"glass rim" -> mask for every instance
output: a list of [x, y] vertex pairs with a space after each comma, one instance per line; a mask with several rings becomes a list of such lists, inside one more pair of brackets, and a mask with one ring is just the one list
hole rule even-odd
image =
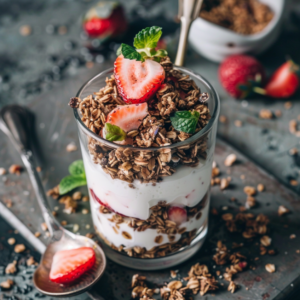
[[[187, 139], [183, 141], [169, 145], [165, 146], [157, 147], [137, 147], [133, 145], [122, 145], [111, 142], [101, 137], [89, 129], [82, 121], [77, 108], [73, 108], [74, 116], [76, 120], [82, 129], [89, 135], [98, 141], [107, 145], [113, 148], [131, 148], [138, 151], [157, 151], [161, 149], [170, 149], [182, 147], [190, 144], [196, 141], [212, 130], [214, 124], [218, 121], [218, 117], [220, 110], [220, 100], [218, 95], [213, 86], [202, 76], [198, 74], [187, 68], [181, 67], [174, 65], [175, 69], [177, 69], [183, 72], [192, 77], [195, 77], [199, 80], [209, 89], [211, 94], [209, 96], [215, 99], [215, 106], [210, 119], [207, 125], [198, 132]], [[106, 73], [112, 72], [114, 68], [110, 68], [105, 70], [94, 76], [90, 79], [85, 82], [77, 92], [76, 97], [79, 97], [83, 90], [91, 83], [99, 77], [103, 76]]]

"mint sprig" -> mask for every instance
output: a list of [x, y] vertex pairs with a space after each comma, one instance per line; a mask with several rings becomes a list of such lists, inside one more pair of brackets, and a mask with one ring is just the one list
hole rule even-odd
[[77, 160], [72, 163], [69, 167], [69, 173], [72, 174], [65, 177], [61, 180], [61, 181], [59, 185], [59, 191], [60, 195], [63, 195], [80, 186], [83, 186], [87, 184], [85, 172], [83, 162], [82, 160]]
[[200, 116], [199, 112], [195, 111], [191, 112], [192, 111], [178, 111], [173, 114], [175, 115], [170, 117], [172, 125], [176, 130], [186, 132], [184, 133], [192, 134], [195, 132], [198, 121], [198, 120]]
[[115, 125], [109, 123], [105, 123], [105, 130], [106, 134], [105, 139], [111, 141], [122, 141], [126, 139], [126, 132], [119, 127]]
[[135, 36], [134, 41], [134, 48], [126, 44], [122, 44], [117, 51], [117, 56], [122, 54], [125, 58], [133, 60], [142, 61], [142, 63], [146, 59], [152, 57], [156, 60], [160, 58], [168, 55], [167, 51], [163, 49], [156, 50], [157, 44], [162, 34], [162, 28], [157, 26], [151, 26], [153, 27], [148, 27], [142, 30]]

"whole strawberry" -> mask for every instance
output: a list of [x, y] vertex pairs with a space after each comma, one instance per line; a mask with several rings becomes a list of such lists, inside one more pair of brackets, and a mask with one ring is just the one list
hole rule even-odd
[[225, 59], [220, 66], [219, 71], [219, 78], [222, 85], [227, 92], [232, 96], [239, 99], [247, 97], [253, 90], [253, 88], [260, 85], [265, 79], [265, 72], [263, 66], [253, 57], [246, 55], [232, 55]]
[[97, 38], [101, 40], [105, 40], [111, 37], [116, 37], [121, 34], [125, 32], [127, 28], [127, 21], [125, 17], [123, 9], [118, 2], [102, 1], [88, 11], [85, 16], [83, 22], [83, 27], [86, 32], [89, 36], [93, 38]]
[[299, 66], [295, 64], [291, 59], [278, 68], [273, 74], [268, 81], [264, 89], [259, 88], [254, 90], [261, 94], [269, 96], [275, 98], [287, 98], [291, 96], [295, 93], [299, 86]]

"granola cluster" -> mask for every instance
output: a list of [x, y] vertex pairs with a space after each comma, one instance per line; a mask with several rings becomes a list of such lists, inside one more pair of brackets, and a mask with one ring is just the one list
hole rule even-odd
[[[117, 247], [109, 242], [103, 235], [99, 233], [103, 240], [114, 249], [121, 252], [122, 251], [132, 257], [148, 258], [161, 257], [176, 251], [185, 246], [190, 244], [198, 230], [194, 230], [187, 232], [185, 227], [180, 228], [174, 221], [169, 220], [167, 210], [172, 205], [162, 202], [150, 209], [151, 213], [150, 217], [146, 220], [142, 220], [130, 217], [124, 217], [118, 214], [112, 212], [106, 207], [100, 205], [99, 212], [103, 214], [112, 214], [111, 218], [107, 219], [114, 224], [113, 229], [117, 235], [120, 233], [120, 224], [125, 223], [131, 228], [139, 232], [147, 230], [149, 228], [156, 229], [157, 233], [154, 242], [158, 244], [162, 243], [163, 236], [160, 234], [167, 234], [169, 242], [155, 247], [149, 250], [145, 248], [137, 246], [129, 249], [125, 249], [124, 246]], [[187, 221], [194, 217], [199, 220], [202, 215], [202, 209], [208, 204], [207, 201], [208, 198], [206, 194], [203, 199], [199, 203], [199, 204], [192, 208], [186, 207], [187, 215]], [[122, 236], [127, 239], [132, 239], [131, 235], [127, 232], [123, 231]], [[181, 240], [174, 242], [176, 233], [182, 235]]]
[[[158, 91], [155, 98], [148, 102], [148, 115], [137, 130], [133, 130], [127, 133], [127, 137], [132, 139], [133, 146], [145, 148], [145, 151], [139, 151], [132, 148], [125, 148], [121, 147], [114, 149], [92, 138], [89, 138], [89, 150], [93, 157], [94, 163], [102, 165], [104, 171], [112, 177], [131, 183], [136, 179], [144, 183], [154, 183], [159, 181], [165, 176], [169, 176], [176, 172], [175, 168], [179, 163], [194, 167], [199, 164], [199, 158], [206, 158], [207, 140], [206, 136], [191, 144], [173, 149], [158, 149], [158, 151], [146, 151], [150, 147], [157, 147], [168, 146], [185, 140], [193, 135], [184, 132], [175, 130], [170, 121], [171, 114], [179, 110], [197, 111], [200, 115], [195, 133], [205, 127], [211, 118], [209, 109], [206, 102], [209, 97], [207, 93], [202, 93], [193, 80], [188, 76], [173, 68], [172, 63], [168, 57], [163, 57], [160, 63], [164, 68], [166, 75], [165, 82]], [[88, 96], [82, 100], [78, 98], [71, 98], [69, 105], [74, 108], [78, 108], [82, 116], [82, 120], [89, 129], [100, 136], [109, 113], [119, 105], [126, 104], [119, 95], [113, 74], [110, 78], [106, 78], [106, 86], [100, 89], [100, 91]]]
[[249, 35], [257, 33], [263, 30], [269, 23], [273, 19], [274, 15], [269, 6], [257, 0], [204, 0], [203, 6], [201, 10], [200, 17], [206, 20], [244, 35]]

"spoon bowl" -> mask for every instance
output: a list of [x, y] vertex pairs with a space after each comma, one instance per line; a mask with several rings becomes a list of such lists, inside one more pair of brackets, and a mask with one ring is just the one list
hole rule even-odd
[[[98, 281], [104, 272], [106, 264], [106, 259], [103, 251], [97, 243], [86, 237], [68, 233], [63, 235], [59, 241], [52, 241], [47, 247], [42, 257], [39, 265], [34, 274], [33, 281], [35, 286], [40, 292], [49, 296], [58, 297], [74, 296], [85, 291]], [[82, 247], [90, 247], [94, 249], [96, 256], [96, 260], [93, 267], [72, 283], [63, 285], [50, 281], [49, 275], [54, 254], [59, 251], [79, 248]]]

